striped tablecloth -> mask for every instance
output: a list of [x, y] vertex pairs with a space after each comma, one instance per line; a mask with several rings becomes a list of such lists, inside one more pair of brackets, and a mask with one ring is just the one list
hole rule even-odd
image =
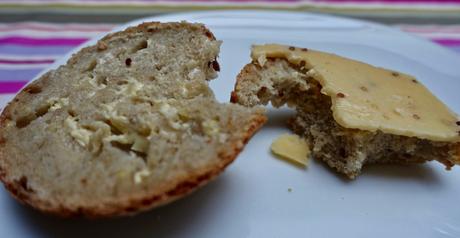
[[0, 11], [33, 12], [43, 12], [55, 14], [56, 12], [94, 14], [107, 13], [130, 14], [156, 14], [160, 12], [223, 9], [277, 9], [303, 11], [312, 11], [345, 14], [369, 15], [382, 14], [389, 14], [393, 16], [397, 14], [406, 16], [413, 15], [425, 17], [428, 15], [457, 16], [460, 12], [460, 0], [168, 0], [67, 0], [0, 0]]
[[42, 70], [75, 47], [96, 35], [107, 32], [117, 25], [136, 18], [179, 11], [222, 9], [286, 9], [295, 11], [324, 12], [373, 20], [388, 24], [403, 31], [414, 34], [435, 42], [460, 53], [460, 0], [298, 0], [228, 0], [222, 1], [200, 0], [175, 0], [171, 1], [149, 0], [138, 0], [134, 1], [116, 0], [22, 0], [10, 1], [0, 0], [0, 97], [14, 93]]
[[[112, 29], [116, 25], [110, 24], [55, 24], [31, 22], [19, 23], [0, 24], [0, 93], [14, 93], [42, 70], [71, 50], [87, 40], [99, 34], [104, 33]], [[447, 26], [431, 25], [398, 25], [394, 26], [404, 31], [415, 34], [435, 42], [453, 50], [460, 54], [460, 24]]]
[[113, 24], [57, 24], [30, 22], [17, 23], [0, 24], [0, 94], [14, 93], [41, 71], [74, 48], [91, 38], [103, 33], [110, 31], [114, 26]]

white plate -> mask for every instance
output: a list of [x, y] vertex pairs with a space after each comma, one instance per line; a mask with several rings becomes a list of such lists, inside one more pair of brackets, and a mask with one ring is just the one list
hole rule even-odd
[[[288, 110], [270, 111], [268, 124], [253, 138], [239, 157], [217, 180], [186, 198], [169, 205], [135, 217], [105, 221], [63, 220], [46, 216], [19, 205], [3, 190], [0, 194], [0, 237], [46, 237], [50, 236], [67, 237], [117, 237], [121, 236], [138, 237], [322, 237], [460, 237], [460, 172], [457, 167], [450, 172], [445, 172], [442, 166], [435, 162], [413, 166], [368, 166], [357, 180], [350, 181], [338, 175], [318, 161], [312, 161], [308, 169], [302, 169], [275, 158], [269, 153], [269, 145], [276, 136], [286, 131], [283, 121], [293, 113]], [[460, 112], [460, 57], [445, 49], [426, 41], [380, 25], [366, 22], [313, 14], [297, 14], [281, 12], [229, 11], [184, 14], [142, 19], [119, 28], [145, 21], [172, 21], [185, 20], [205, 23], [223, 43], [219, 60], [222, 68], [219, 78], [211, 83], [217, 97], [221, 101], [228, 101], [237, 73], [249, 60], [250, 44], [274, 42], [323, 50], [408, 73], [414, 75], [455, 111]]]

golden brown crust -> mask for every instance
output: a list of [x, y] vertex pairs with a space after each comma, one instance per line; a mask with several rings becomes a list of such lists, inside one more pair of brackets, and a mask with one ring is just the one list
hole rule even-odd
[[[265, 116], [261, 113], [254, 114], [247, 131], [243, 137], [229, 145], [232, 149], [232, 153], [224, 152], [219, 153], [219, 161], [216, 166], [208, 166], [200, 171], [196, 171], [187, 178], [187, 180], [176, 181], [176, 184], [169, 184], [162, 189], [148, 192], [141, 195], [127, 196], [124, 200], [102, 204], [95, 206], [65, 206], [61, 204], [54, 204], [36, 195], [29, 186], [25, 177], [15, 181], [8, 173], [8, 163], [6, 160], [6, 155], [2, 145], [6, 140], [1, 134], [4, 129], [6, 124], [11, 118], [12, 110], [14, 110], [14, 105], [19, 101], [24, 101], [32, 93], [37, 92], [47, 79], [51, 71], [35, 81], [22, 90], [4, 110], [0, 117], [0, 179], [4, 184], [8, 191], [19, 201], [44, 212], [64, 217], [68, 217], [81, 216], [94, 218], [130, 215], [156, 207], [173, 201], [190, 193], [199, 187], [210, 181], [225, 169], [237, 156], [247, 142], [251, 137], [263, 124], [266, 120]], [[202, 25], [181, 23], [155, 23], [144, 23], [136, 27], [131, 27], [121, 32], [111, 34], [103, 38], [94, 46], [87, 47], [71, 57], [66, 64], [74, 64], [80, 55], [86, 52], [91, 52], [95, 50], [105, 50], [107, 46], [107, 42], [117, 38], [122, 38], [129, 37], [130, 34], [140, 32], [154, 33], [160, 29], [171, 28], [180, 28], [187, 27], [201, 32], [214, 41], [215, 39], [214, 35], [206, 28]], [[159, 194], [159, 190], [164, 192]]]
[[246, 64], [237, 76], [236, 81], [234, 88], [234, 89], [231, 93], [231, 95], [230, 102], [234, 103], [238, 103], [239, 99], [238, 98], [238, 92], [241, 86], [240, 85], [241, 82], [247, 78], [252, 74], [255, 73], [254, 68], [255, 67], [256, 67], [253, 62], [252, 63]]

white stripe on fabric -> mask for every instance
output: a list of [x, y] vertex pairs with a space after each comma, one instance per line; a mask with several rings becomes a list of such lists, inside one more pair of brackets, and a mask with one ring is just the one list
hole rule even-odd
[[0, 69], [20, 70], [29, 69], [43, 69], [51, 65], [52, 64], [45, 63], [43, 64], [0, 64]]
[[440, 10], [460, 10], [460, 5], [453, 3], [431, 2], [416, 3], [406, 2], [394, 2], [390, 3], [370, 2], [316, 2], [312, 1], [280, 2], [263, 2], [265, 1], [253, 2], [211, 1], [196, 1], [192, 2], [188, 1], [158, 1], [154, 2], [136, 1], [130, 1], [128, 5], [124, 2], [116, 1], [85, 1], [83, 6], [81, 1], [70, 0], [66, 1], [32, 1], [3, 1], [2, 4], [23, 5], [50, 5], [57, 4], [65, 6], [79, 6], [83, 7], [88, 6], [124, 6], [128, 7], [132, 6], [136, 7], [147, 6], [166, 6], [173, 7], [196, 6], [244, 6], [287, 7], [300, 7], [304, 6], [325, 7], [338, 7], [362, 9], [371, 9], [376, 8], [391, 9]]

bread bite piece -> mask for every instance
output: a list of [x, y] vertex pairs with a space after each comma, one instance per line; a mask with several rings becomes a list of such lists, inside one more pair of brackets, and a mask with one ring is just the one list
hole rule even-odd
[[355, 178], [360, 172], [363, 165], [370, 163], [397, 163], [404, 164], [436, 160], [444, 164], [449, 169], [460, 162], [460, 123], [457, 116], [453, 113], [412, 76], [374, 66], [328, 53], [302, 48], [272, 44], [254, 46], [252, 50], [252, 63], [246, 65], [238, 76], [231, 101], [247, 106], [271, 103], [275, 108], [286, 104], [296, 109], [297, 113], [288, 123], [294, 132], [305, 137], [309, 143], [313, 157], [324, 160], [328, 165], [351, 178]]
[[81, 215], [93, 217], [115, 216], [132, 214], [173, 201], [187, 194], [210, 181], [235, 159], [240, 150], [265, 120], [262, 110], [246, 108], [242, 106], [217, 102], [207, 81], [215, 77], [219, 68], [216, 60], [220, 44], [202, 24], [176, 23], [146, 23], [106, 36], [95, 45], [83, 49], [72, 57], [65, 65], [49, 72], [23, 89], [4, 110], [0, 118], [0, 179], [15, 198], [42, 211], [65, 216]]

